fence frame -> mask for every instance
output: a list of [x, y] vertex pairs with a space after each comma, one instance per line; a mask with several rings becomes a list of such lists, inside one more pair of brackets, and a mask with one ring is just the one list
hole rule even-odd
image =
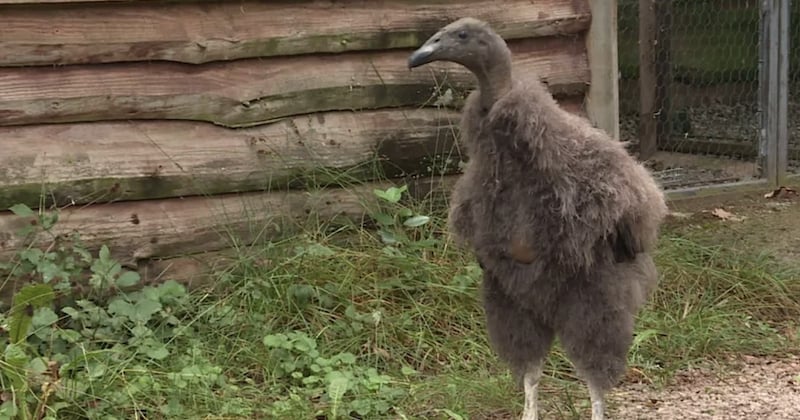
[[[758, 156], [759, 172], [756, 179], [741, 181], [668, 190], [667, 195], [672, 199], [692, 198], [737, 192], [745, 192], [784, 185], [788, 182], [800, 180], [800, 174], [789, 174], [788, 105], [791, 0], [762, 0], [760, 9], [758, 106], [760, 114]], [[672, 0], [639, 0], [640, 112], [640, 158], [646, 159], [656, 151], [663, 136], [666, 109], [660, 109], [661, 99], [665, 99], [665, 72], [657, 70], [669, 67], [668, 43], [663, 42], [670, 32], [671, 20], [669, 14], [669, 7]]]
[[759, 95], [761, 110], [761, 135], [759, 153], [762, 174], [772, 186], [782, 185], [786, 180], [788, 173], [788, 111], [789, 45], [790, 39], [789, 26], [790, 0], [762, 0], [761, 21], [761, 42], [759, 66], [760, 70], [759, 85]]

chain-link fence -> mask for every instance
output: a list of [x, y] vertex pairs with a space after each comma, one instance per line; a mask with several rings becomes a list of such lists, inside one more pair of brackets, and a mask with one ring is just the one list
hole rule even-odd
[[753, 179], [759, 177], [759, 147], [761, 120], [759, 109], [759, 69], [761, 0], [650, 0], [648, 10], [640, 10], [640, 0], [618, 0], [618, 48], [620, 72], [620, 128], [622, 140], [632, 142], [632, 148], [649, 166], [667, 189], [682, 188]]
[[788, 107], [788, 138], [789, 146], [788, 167], [790, 173], [800, 174], [800, 0], [795, 0], [791, 2], [791, 10], [789, 26], [789, 35], [790, 39], [789, 48], [790, 55], [789, 64], [789, 84]]

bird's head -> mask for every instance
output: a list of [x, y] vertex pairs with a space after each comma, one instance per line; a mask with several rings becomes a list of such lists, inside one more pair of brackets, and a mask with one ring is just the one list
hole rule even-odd
[[505, 41], [493, 31], [489, 24], [475, 18], [465, 17], [448, 24], [432, 36], [408, 58], [408, 65], [410, 69], [436, 61], [446, 61], [458, 63], [475, 73], [486, 72], [496, 61], [504, 61], [509, 54]]

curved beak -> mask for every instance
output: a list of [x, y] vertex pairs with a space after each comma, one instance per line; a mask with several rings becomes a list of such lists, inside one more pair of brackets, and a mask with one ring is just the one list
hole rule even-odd
[[436, 50], [436, 44], [425, 43], [419, 48], [410, 55], [408, 59], [408, 65], [409, 69], [423, 65], [433, 61], [433, 55]]

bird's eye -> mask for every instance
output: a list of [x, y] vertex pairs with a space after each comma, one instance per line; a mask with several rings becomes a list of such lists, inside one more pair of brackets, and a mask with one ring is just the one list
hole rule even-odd
[[461, 31], [456, 35], [461, 39], [466, 39], [468, 37], [468, 33], [465, 31]]

